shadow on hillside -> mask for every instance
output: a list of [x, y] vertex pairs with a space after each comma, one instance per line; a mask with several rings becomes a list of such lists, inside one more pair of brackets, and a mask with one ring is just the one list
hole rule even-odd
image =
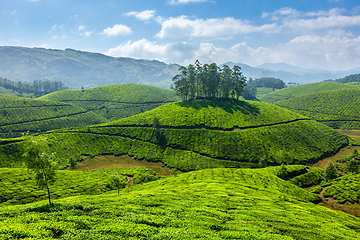
[[193, 100], [185, 101], [182, 102], [176, 103], [182, 107], [184, 107], [193, 108], [199, 110], [202, 108], [214, 107], [215, 108], [220, 108], [227, 112], [232, 114], [235, 112], [240, 111], [244, 114], [249, 115], [256, 115], [260, 113], [259, 108], [254, 104], [252, 104], [246, 101], [244, 101], [233, 99], [197, 99]]

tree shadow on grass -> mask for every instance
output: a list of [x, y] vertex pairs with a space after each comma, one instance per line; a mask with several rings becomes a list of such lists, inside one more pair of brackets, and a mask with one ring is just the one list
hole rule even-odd
[[213, 99], [208, 98], [204, 99], [198, 99], [186, 101], [175, 103], [182, 107], [193, 108], [199, 110], [202, 108], [207, 108], [211, 107], [216, 108], [220, 108], [227, 112], [232, 114], [239, 111], [247, 115], [258, 115], [260, 112], [258, 107], [254, 104], [247, 102], [249, 101], [244, 101], [233, 99]]

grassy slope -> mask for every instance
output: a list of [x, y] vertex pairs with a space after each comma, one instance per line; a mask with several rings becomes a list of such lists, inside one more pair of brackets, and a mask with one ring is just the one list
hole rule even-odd
[[[109, 177], [114, 174], [118, 174], [126, 176], [129, 175], [133, 176], [133, 180], [134, 184], [151, 181], [158, 179], [154, 171], [143, 167], [128, 167], [130, 168], [110, 169], [87, 171], [78, 171], [62, 170], [56, 172], [56, 182], [52, 185], [50, 187], [52, 199], [64, 198], [70, 196], [88, 194], [95, 195], [116, 189], [109, 184]], [[25, 169], [17, 168], [0, 168], [0, 206], [28, 203], [41, 200], [47, 199], [47, 194], [45, 189], [41, 190], [36, 186], [33, 174]]]
[[360, 107], [360, 89], [339, 89], [341, 90], [323, 91], [306, 95], [283, 101], [277, 102], [275, 103], [278, 105], [318, 121], [320, 121], [329, 126], [339, 129], [360, 129], [360, 119], [359, 115]]
[[57, 200], [54, 207], [50, 208], [43, 202], [20, 206], [0, 207], [0, 233], [3, 239], [23, 238], [44, 239], [58, 238], [63, 239], [196, 239], [281, 239], [285, 240], [296, 239], [306, 239], [313, 240], [320, 239], [360, 239], [360, 222], [359, 218], [340, 212], [317, 206], [309, 201], [317, 201], [319, 198], [296, 186], [275, 176], [273, 167], [259, 170], [243, 169], [214, 169], [202, 170], [183, 174], [136, 186], [122, 190], [120, 195], [115, 194], [96, 196], [81, 196]]
[[265, 102], [272, 103], [288, 99], [292, 99], [292, 98], [308, 94], [320, 91], [351, 88], [359, 88], [359, 86], [350, 84], [346, 84], [331, 82], [321, 82], [317, 83], [307, 84], [302, 85], [289, 87], [278, 90], [275, 91], [265, 95], [262, 97], [258, 99]]
[[[169, 103], [139, 115], [118, 120], [110, 123], [78, 129], [57, 130], [45, 135], [62, 166], [68, 163], [69, 156], [79, 160], [88, 155], [92, 156], [109, 154], [120, 155], [129, 155], [139, 159], [161, 162], [172, 168], [176, 168], [183, 171], [207, 168], [224, 167], [254, 167], [284, 163], [291, 164], [312, 162], [324, 156], [332, 154], [348, 143], [346, 136], [326, 126], [271, 104], [248, 101], [196, 100], [198, 101]], [[0, 146], [1, 166], [9, 166], [20, 159], [19, 153], [15, 152], [26, 142], [19, 142]], [[162, 126], [158, 128], [150, 126], [155, 116], [159, 118]]]
[[1, 128], [0, 133], [0, 138], [17, 137], [21, 135], [24, 132], [30, 131], [30, 133], [39, 132], [43, 132], [55, 129], [71, 127], [79, 127], [106, 122], [105, 119], [92, 113], [86, 111], [85, 109], [65, 103], [50, 101], [43, 101], [11, 96], [0, 95], [0, 124]]
[[71, 103], [74, 105], [81, 107], [100, 115], [109, 120], [115, 120], [144, 112], [157, 107], [165, 103], [179, 100], [179, 97], [172, 91], [167, 89], [141, 84], [116, 84], [104, 86], [81, 90], [68, 90], [60, 91], [43, 96], [38, 99], [43, 100], [50, 100]]

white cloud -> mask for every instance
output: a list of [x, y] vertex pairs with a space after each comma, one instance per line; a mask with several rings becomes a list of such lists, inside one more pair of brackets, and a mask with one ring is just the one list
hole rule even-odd
[[111, 28], [109, 27], [103, 30], [102, 34], [109, 36], [129, 35], [132, 34], [132, 30], [128, 27], [124, 25], [120, 24], [116, 24]]
[[194, 62], [198, 59], [201, 63], [208, 63], [215, 62], [219, 64], [230, 61], [240, 63], [245, 63], [254, 66], [269, 62], [283, 62], [307, 68], [317, 68], [329, 70], [341, 70], [355, 68], [360, 65], [360, 36], [351, 37], [349, 33], [341, 31], [333, 31], [324, 36], [312, 35], [305, 35], [296, 37], [286, 43], [280, 44], [274, 47], [262, 47], [252, 48], [245, 42], [238, 43], [229, 48], [218, 47], [211, 43], [205, 42], [195, 45], [188, 42], [180, 42], [161, 45], [144, 39], [134, 42], [129, 41], [125, 44], [119, 46], [108, 50], [105, 54], [118, 57], [130, 57], [148, 59], [155, 59], [169, 63], [178, 63], [182, 65], [187, 65]]
[[139, 20], [146, 21], [154, 17], [156, 11], [152, 10], [144, 10], [146, 11], [138, 12], [134, 12], [136, 11], [126, 13], [123, 15], [130, 16], [134, 16]]
[[78, 31], [84, 31], [85, 30], [85, 26], [81, 25], [78, 27]]
[[64, 34], [60, 36], [58, 35], [54, 35], [52, 38], [52, 40], [63, 39], [67, 38], [68, 37]]
[[255, 26], [251, 25], [246, 21], [235, 19], [231, 17], [226, 18], [210, 19], [202, 20], [204, 19], [200, 19], [190, 20], [187, 16], [183, 16], [178, 17], [174, 18], [170, 18], [162, 22], [162, 29], [156, 36], [160, 38], [169, 37], [211, 37], [228, 36], [232, 36], [238, 34], [245, 34], [253, 32], [274, 32], [278, 31], [277, 23], [270, 24], [266, 24], [259, 26]]
[[88, 37], [95, 31], [85, 31], [82, 35], [86, 36], [84, 37]]
[[167, 3], [172, 5], [181, 4], [192, 3], [207, 2], [215, 2], [211, 0], [168, 0], [168, 2]]
[[129, 41], [125, 44], [110, 49], [104, 54], [117, 57], [129, 57], [145, 59], [154, 59], [162, 61], [169, 62], [177, 63], [186, 61], [192, 53], [195, 47], [190, 44], [180, 42], [162, 45], [159, 45], [153, 42], [151, 42], [145, 39], [141, 39], [141, 40], [133, 42]]
[[315, 19], [297, 19], [283, 22], [283, 27], [285, 27], [295, 31], [314, 30], [326, 29], [343, 27], [347, 27], [360, 26], [360, 15], [352, 16], [336, 15], [332, 15], [327, 17], [321, 16]]

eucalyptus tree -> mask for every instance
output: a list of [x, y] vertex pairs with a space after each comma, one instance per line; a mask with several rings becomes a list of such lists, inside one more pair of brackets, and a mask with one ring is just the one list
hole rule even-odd
[[26, 167], [35, 174], [35, 182], [41, 189], [46, 188], [48, 196], [49, 205], [52, 205], [49, 185], [55, 182], [56, 168], [56, 163], [54, 160], [54, 154], [50, 150], [46, 138], [42, 137], [39, 138], [31, 137], [27, 141], [25, 146], [23, 155], [25, 164]]

